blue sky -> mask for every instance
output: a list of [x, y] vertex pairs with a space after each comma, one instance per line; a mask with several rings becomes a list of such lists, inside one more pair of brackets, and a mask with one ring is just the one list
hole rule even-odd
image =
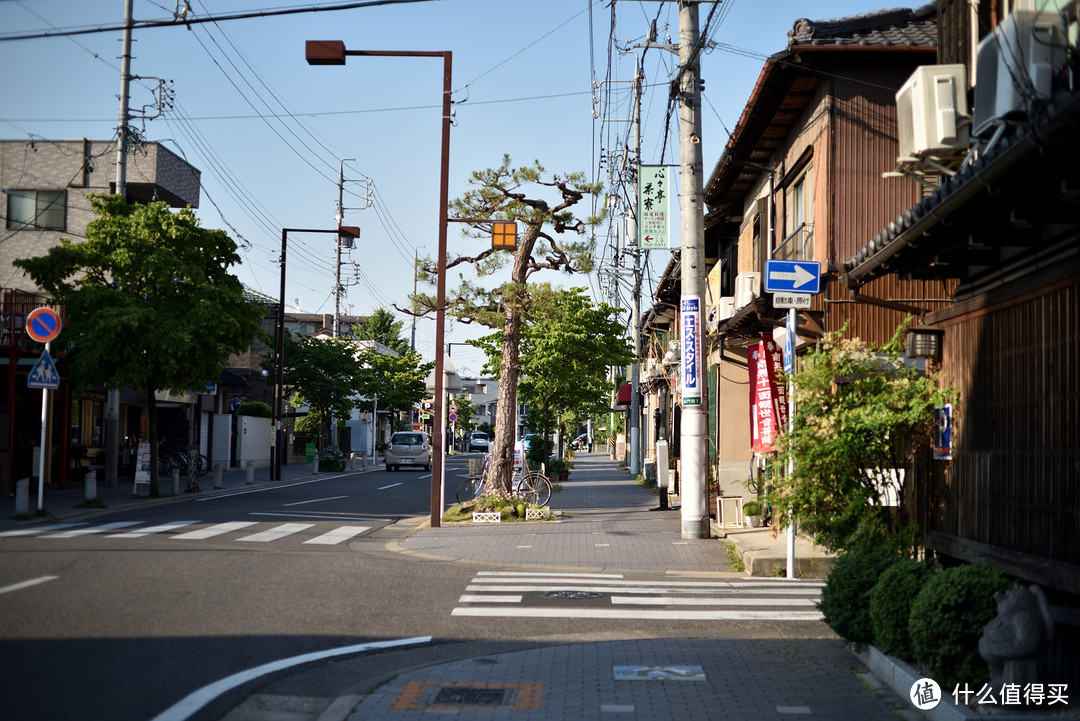
[[[145, 139], [164, 143], [203, 171], [199, 214], [206, 226], [224, 229], [243, 243], [243, 264], [234, 271], [245, 284], [277, 297], [281, 227], [332, 228], [336, 220], [338, 165], [345, 158], [346, 187], [344, 224], [360, 226], [362, 233], [342, 272], [349, 285], [341, 310], [361, 316], [378, 307], [405, 306], [413, 285], [413, 253], [433, 254], [437, 246], [442, 62], [438, 59], [350, 58], [345, 67], [312, 67], [304, 61], [304, 41], [339, 39], [350, 49], [452, 51], [455, 122], [451, 138], [450, 197], [463, 193], [470, 171], [495, 166], [507, 153], [517, 165], [539, 160], [550, 172], [582, 171], [600, 180], [607, 176], [600, 159], [625, 135], [629, 106], [626, 82], [612, 82], [597, 92], [592, 81], [627, 81], [632, 75], [634, 56], [613, 50], [644, 41], [650, 21], [657, 18], [660, 41], [679, 38], [676, 3], [618, 1], [613, 18], [610, 3], [585, 0], [435, 0], [355, 9], [136, 30], [131, 73], [170, 80], [176, 107], [144, 125]], [[6, 139], [113, 138], [118, 115], [120, 32], [4, 42], [4, 35], [57, 28], [116, 26], [123, 20], [124, 0], [0, 0], [0, 136]], [[708, 37], [719, 44], [702, 58], [704, 93], [702, 142], [707, 176], [740, 115], [767, 56], [784, 48], [787, 33], [797, 18], [826, 19], [891, 8], [862, 0], [729, 0], [718, 8]], [[305, 312], [333, 312], [333, 244], [330, 235], [290, 236], [286, 298]], [[645, 83], [642, 161], [677, 163], [676, 124], [665, 134], [667, 87], [677, 56], [654, 48], [644, 54]], [[294, 6], [287, 0], [191, 0], [196, 18]], [[134, 0], [135, 20], [170, 18], [176, 0]], [[483, 363], [478, 351], [454, 345], [451, 356], [464, 373], [479, 373]], [[447, 342], [462, 342], [486, 332], [478, 327], [448, 322]], [[417, 347], [433, 358], [434, 321], [417, 322]], [[152, 104], [151, 80], [132, 84], [132, 110]], [[552, 275], [544, 280], [599, 289], [598, 279]], [[667, 262], [666, 251], [651, 252], [652, 282]], [[450, 251], [474, 252], [451, 226]], [[597, 254], [602, 266], [612, 258], [601, 238]], [[703, 3], [700, 13], [703, 26], [712, 6]], [[594, 94], [611, 98], [601, 107], [593, 103]]]

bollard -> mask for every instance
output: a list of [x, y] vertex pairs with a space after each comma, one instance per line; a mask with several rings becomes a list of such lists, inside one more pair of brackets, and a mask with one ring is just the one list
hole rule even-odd
[[85, 494], [85, 500], [92, 501], [97, 498], [96, 488], [97, 474], [96, 468], [88, 471], [84, 479]]
[[29, 488], [30, 478], [21, 478], [16, 483], [16, 503], [15, 512], [16, 516], [20, 517], [29, 515]]
[[180, 478], [179, 471], [175, 471], [172, 473], [173, 485], [173, 495], [180, 495]]
[[359, 454], [353, 451], [350, 455], [350, 470], [357, 470], [359, 467]]
[[254, 461], [248, 461], [246, 467], [246, 471], [247, 475], [246, 480], [246, 484], [250, 485], [254, 484], [254, 479], [255, 465]]
[[214, 467], [214, 489], [223, 489], [223, 482], [222, 478], [223, 468], [221, 463], [217, 463]]
[[317, 453], [313, 458], [311, 469], [313, 475], [319, 473], [319, 459]]

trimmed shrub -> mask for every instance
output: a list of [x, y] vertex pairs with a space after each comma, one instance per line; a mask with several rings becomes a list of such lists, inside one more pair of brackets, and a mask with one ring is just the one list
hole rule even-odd
[[255, 417], [272, 418], [273, 414], [271, 406], [263, 402], [257, 401], [249, 401], [240, 404], [235, 410], [235, 414]]
[[344, 471], [347, 463], [343, 452], [338, 447], [328, 447], [321, 450], [318, 455], [319, 463], [319, 469], [322, 471]]
[[909, 630], [909, 620], [912, 604], [932, 574], [927, 564], [911, 559], [901, 559], [883, 572], [869, 594], [869, 611], [875, 645], [883, 652], [909, 661], [914, 658]]
[[862, 644], [873, 643], [874, 637], [869, 612], [869, 594], [881, 574], [900, 558], [895, 552], [881, 548], [860, 548], [838, 557], [822, 591], [818, 607], [822, 611], [825, 621], [837, 634], [850, 643]]
[[995, 569], [978, 565], [965, 565], [932, 574], [912, 604], [909, 622], [909, 631], [915, 659], [945, 689], [953, 689], [957, 684], [966, 683], [977, 688], [989, 679], [989, 670], [976, 649], [985, 626], [996, 616], [995, 592], [1009, 589], [1014, 583]]

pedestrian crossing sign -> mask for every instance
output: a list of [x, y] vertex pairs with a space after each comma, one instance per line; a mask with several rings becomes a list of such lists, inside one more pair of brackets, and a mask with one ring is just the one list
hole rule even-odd
[[27, 383], [27, 387], [33, 389], [45, 389], [56, 390], [59, 386], [59, 376], [55, 365], [48, 351], [46, 350], [32, 368], [28, 376]]

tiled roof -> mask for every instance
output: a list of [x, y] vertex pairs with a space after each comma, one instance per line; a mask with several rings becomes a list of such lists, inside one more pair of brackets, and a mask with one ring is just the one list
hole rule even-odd
[[788, 49], [807, 46], [860, 47], [888, 47], [893, 46], [916, 47], [936, 47], [937, 28], [935, 19], [936, 13], [936, 3], [931, 3], [917, 9], [898, 8], [831, 20], [817, 20], [801, 19], [796, 21], [793, 28], [788, 34]]

